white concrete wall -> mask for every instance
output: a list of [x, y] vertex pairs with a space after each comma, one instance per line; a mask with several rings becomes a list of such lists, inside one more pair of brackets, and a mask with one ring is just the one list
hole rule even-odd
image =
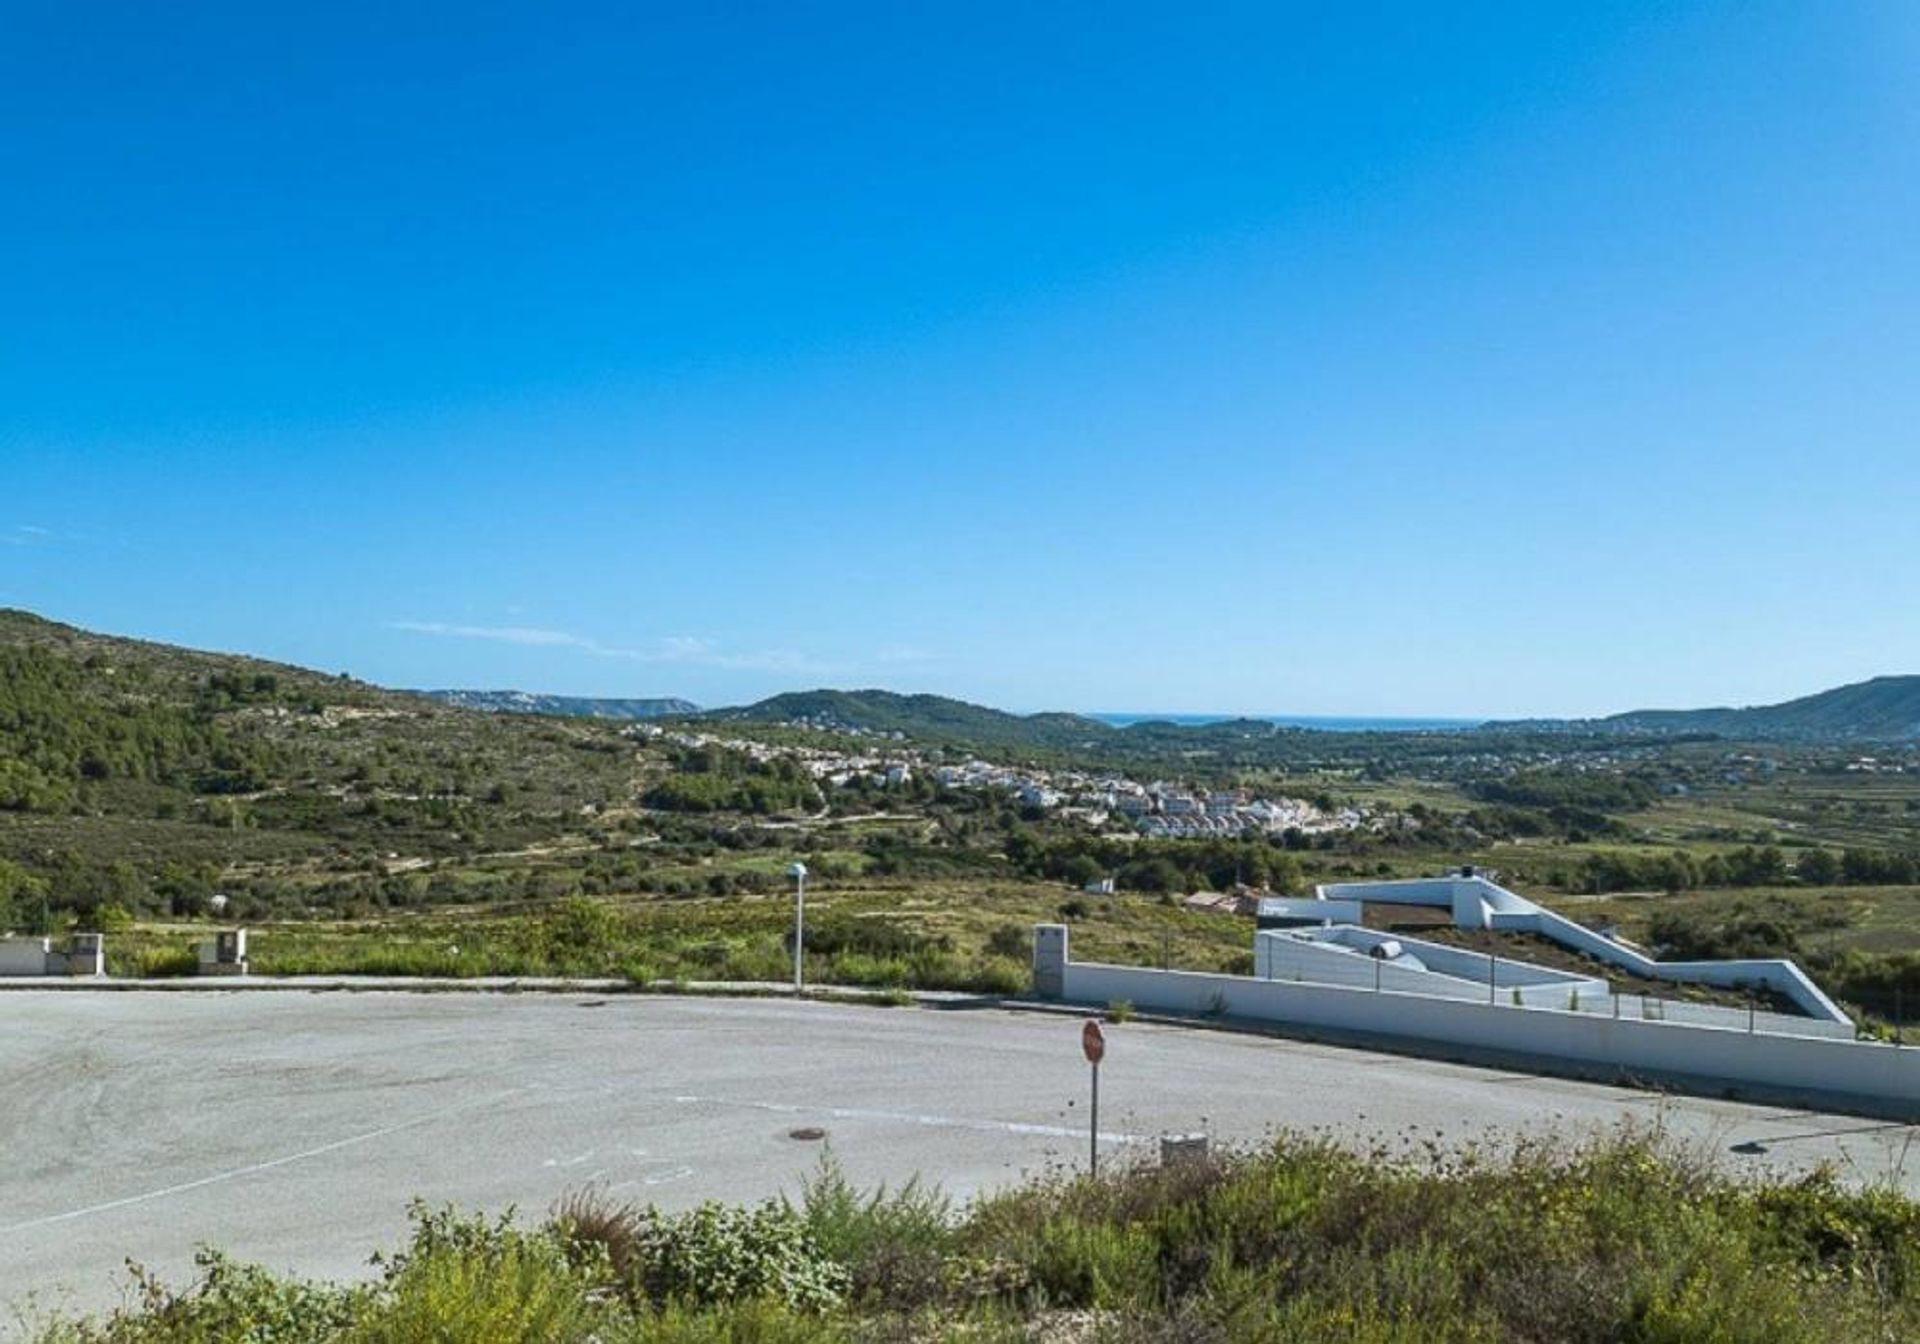
[[1099, 1005], [1123, 998], [1138, 1007], [1186, 1013], [1209, 1013], [1511, 1054], [1633, 1072], [1668, 1075], [1765, 1089], [1775, 1094], [1848, 1100], [1897, 1115], [1920, 1117], [1920, 1050], [1870, 1043], [1741, 1031], [1715, 1027], [1506, 1006], [1431, 996], [1230, 976], [1068, 962], [1063, 975], [1066, 1000]]
[[49, 973], [48, 958], [52, 942], [46, 938], [0, 938], [0, 976], [41, 976]]
[[1309, 898], [1263, 898], [1259, 903], [1257, 914], [1262, 918], [1272, 917], [1303, 920], [1317, 920], [1326, 923], [1359, 923], [1362, 918], [1362, 907], [1358, 902]]
[[1461, 879], [1442, 878], [1323, 884], [1316, 887], [1316, 893], [1321, 899], [1384, 902], [1451, 907], [1454, 901], [1455, 889]]
[[[1292, 936], [1283, 931], [1265, 931], [1255, 937], [1255, 977], [1277, 979], [1384, 989], [1483, 1002], [1489, 1000], [1489, 960], [1486, 955], [1412, 939], [1401, 939], [1363, 929], [1337, 929], [1338, 942]], [[1523, 1004], [1565, 1008], [1576, 992], [1584, 1002], [1606, 997], [1609, 987], [1601, 980], [1503, 959], [1493, 965], [1493, 996], [1510, 1004], [1516, 992]], [[1364, 949], [1386, 941], [1399, 941], [1426, 969], [1375, 959]]]

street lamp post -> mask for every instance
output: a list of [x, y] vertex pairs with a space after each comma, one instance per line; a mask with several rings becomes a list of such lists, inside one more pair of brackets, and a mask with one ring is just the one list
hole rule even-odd
[[796, 861], [789, 866], [786, 873], [795, 883], [796, 896], [793, 953], [793, 982], [796, 995], [803, 990], [804, 929], [804, 897], [807, 869], [804, 863]]

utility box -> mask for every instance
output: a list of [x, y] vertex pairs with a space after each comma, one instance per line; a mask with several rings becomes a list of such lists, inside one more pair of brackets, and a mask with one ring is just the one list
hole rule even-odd
[[64, 973], [70, 976], [104, 976], [106, 972], [104, 957], [104, 935], [100, 933], [82, 933], [72, 934], [64, 959]]
[[1066, 968], [1068, 959], [1068, 928], [1063, 924], [1044, 924], [1035, 926], [1033, 952], [1033, 981], [1035, 994], [1042, 998], [1059, 999], [1064, 997]]
[[1162, 1134], [1160, 1141], [1160, 1163], [1164, 1167], [1205, 1159], [1209, 1151], [1209, 1140], [1206, 1132], [1181, 1134]]
[[247, 946], [247, 931], [243, 929], [219, 930], [213, 938], [200, 944], [198, 950], [198, 973], [204, 975], [248, 975]]

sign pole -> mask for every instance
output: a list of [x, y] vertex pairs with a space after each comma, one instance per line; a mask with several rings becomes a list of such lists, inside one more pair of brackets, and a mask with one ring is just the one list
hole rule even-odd
[[1090, 1148], [1090, 1175], [1097, 1177], [1098, 1171], [1098, 1148], [1099, 1064], [1096, 1060], [1091, 1067]]
[[1091, 1085], [1089, 1175], [1098, 1177], [1098, 1144], [1099, 1068], [1105, 1049], [1104, 1035], [1097, 1019], [1088, 1018], [1083, 1024], [1082, 1039], [1083, 1054], [1091, 1066]]
[[804, 960], [804, 894], [807, 871], [804, 863], [796, 861], [787, 869], [787, 874], [795, 883], [795, 917], [793, 947], [793, 984], [796, 997], [802, 993]]

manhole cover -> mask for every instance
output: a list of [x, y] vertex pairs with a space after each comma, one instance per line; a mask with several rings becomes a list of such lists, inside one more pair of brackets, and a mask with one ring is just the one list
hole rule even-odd
[[789, 1131], [788, 1138], [799, 1141], [818, 1141], [824, 1139], [827, 1133], [825, 1129], [814, 1127], [801, 1127]]
[[606, 1006], [606, 1000], [595, 1000], [593, 1001], [583, 1001], [577, 1005], [582, 1008], [600, 1008]]

